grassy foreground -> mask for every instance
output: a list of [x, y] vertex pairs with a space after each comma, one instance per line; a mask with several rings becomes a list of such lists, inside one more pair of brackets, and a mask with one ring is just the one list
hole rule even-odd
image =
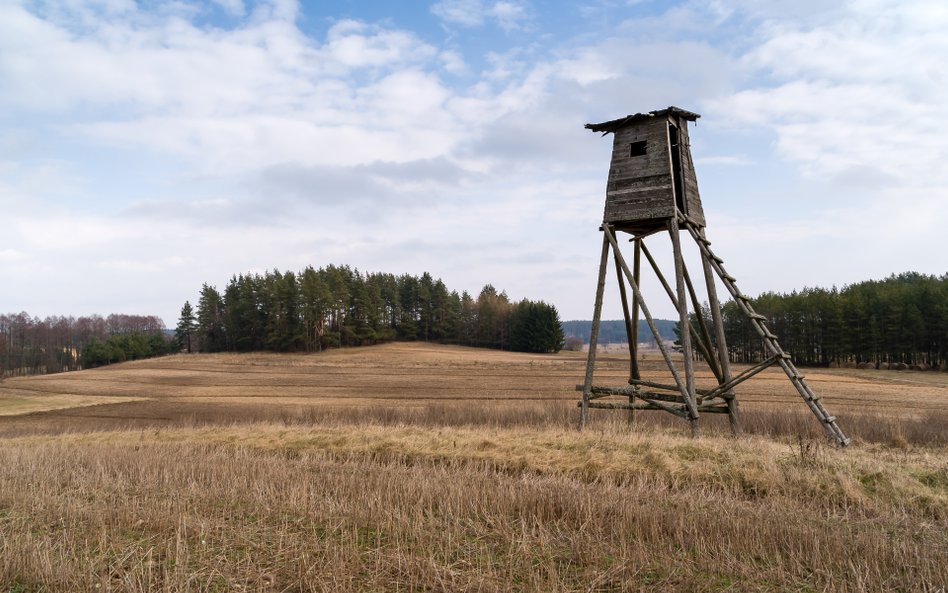
[[820, 440], [777, 441], [761, 438], [692, 440], [657, 431], [629, 434], [619, 423], [599, 425], [583, 433], [556, 427], [426, 427], [338, 421], [311, 427], [278, 423], [29, 436], [4, 439], [0, 451], [0, 591], [476, 591], [943, 591], [948, 579], [948, 455], [944, 447], [903, 448], [865, 444], [843, 451], [823, 447]]

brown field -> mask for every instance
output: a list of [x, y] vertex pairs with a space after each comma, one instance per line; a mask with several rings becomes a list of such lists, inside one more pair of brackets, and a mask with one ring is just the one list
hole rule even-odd
[[[339, 417], [351, 420], [437, 424], [516, 424], [564, 426], [575, 420], [576, 384], [582, 382], [586, 354], [568, 351], [555, 355], [534, 355], [417, 343], [401, 344], [331, 351], [319, 354], [245, 354], [179, 355], [122, 364], [89, 371], [25, 378], [12, 378], [0, 383], [0, 436], [149, 427], [168, 427], [255, 421], [307, 422]], [[878, 443], [900, 438], [919, 444], [948, 444], [948, 435], [932, 428], [948, 421], [948, 373], [838, 369], [806, 369], [807, 380], [851, 436]], [[818, 434], [820, 429], [781, 370], [772, 368], [737, 388], [748, 431], [769, 434]], [[627, 377], [628, 357], [619, 353], [600, 356], [595, 383], [621, 386]], [[642, 362], [643, 377], [671, 382], [658, 354], [649, 353]], [[648, 413], [640, 415], [641, 422], [685, 429], [676, 418]], [[721, 428], [722, 419], [707, 416], [702, 420], [712, 432]], [[614, 420], [619, 413], [606, 411], [594, 416], [593, 422]], [[697, 373], [699, 387], [711, 384], [711, 373]]]
[[[8, 379], [0, 384], [0, 592], [102, 591], [945, 591], [948, 569], [948, 373], [807, 369], [808, 380], [855, 442], [848, 450], [832, 449], [783, 374], [772, 369], [738, 388], [747, 435], [729, 439], [722, 418], [708, 418], [701, 440], [689, 439], [685, 423], [664, 413], [640, 413], [630, 429], [624, 413], [598, 411], [586, 432], [576, 432], [575, 384], [582, 381], [584, 354], [532, 355], [419, 344], [394, 344], [310, 355], [180, 355], [61, 375]], [[622, 385], [629, 361], [610, 353], [600, 363], [596, 383]], [[647, 378], [663, 379], [657, 354], [643, 361]]]

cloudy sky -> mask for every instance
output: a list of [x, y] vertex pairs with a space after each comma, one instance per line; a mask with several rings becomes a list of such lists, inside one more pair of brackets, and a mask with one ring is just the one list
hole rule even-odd
[[[564, 319], [591, 317], [610, 140], [584, 130], [582, 125], [675, 104], [703, 115], [690, 134], [710, 239], [747, 294], [850, 283], [910, 270], [941, 275], [948, 270], [948, 141], [941, 127], [948, 117], [948, 6], [942, 1], [769, 2], [765, 0], [654, 2], [646, 0], [489, 0], [292, 2], [269, 1], [0, 0], [0, 312], [27, 311], [33, 315], [111, 313], [158, 314], [172, 326], [185, 299], [195, 300], [203, 282], [223, 288], [231, 274], [344, 263], [365, 271], [431, 273], [452, 288], [476, 293], [488, 281], [518, 298], [544, 299], [557, 305]], [[659, 317], [673, 312], [656, 294], [651, 307]], [[605, 316], [620, 315], [614, 298]]]

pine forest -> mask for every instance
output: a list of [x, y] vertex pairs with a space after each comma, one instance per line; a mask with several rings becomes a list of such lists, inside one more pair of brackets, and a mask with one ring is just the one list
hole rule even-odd
[[466, 292], [449, 291], [443, 282], [426, 273], [418, 277], [407, 274], [362, 273], [347, 266], [330, 265], [319, 269], [308, 267], [300, 273], [269, 271], [264, 274], [244, 274], [232, 277], [222, 293], [205, 283], [195, 307], [185, 302], [176, 332], [183, 345], [190, 342], [192, 350], [207, 352], [228, 351], [319, 351], [326, 348], [368, 345], [397, 340], [417, 340], [530, 352], [556, 352], [563, 346], [563, 335], [558, 313], [554, 306], [541, 301], [511, 301], [506, 294], [487, 284], [475, 298]]

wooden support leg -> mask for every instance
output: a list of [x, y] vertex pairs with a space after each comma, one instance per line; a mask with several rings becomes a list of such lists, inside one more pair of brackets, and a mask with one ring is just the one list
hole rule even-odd
[[[637, 354], [638, 352], [638, 326], [639, 304], [637, 295], [633, 294], [632, 312], [631, 319], [631, 335], [630, 339], [635, 342], [635, 347], [632, 353], [632, 361], [630, 366], [631, 378], [634, 380], [641, 380], [641, 373], [638, 364]], [[634, 240], [633, 267], [633, 279], [637, 286], [640, 286], [640, 266], [642, 239], [638, 238]], [[635, 409], [630, 408], [629, 415], [629, 420], [630, 424], [634, 422]], [[634, 400], [630, 396], [630, 404]]]
[[699, 434], [698, 415], [695, 402], [696, 398], [693, 355], [688, 307], [688, 296], [684, 278], [684, 266], [677, 217], [672, 217], [669, 221], [669, 233], [671, 237], [675, 267], [677, 295], [680, 325], [680, 336], [682, 347], [687, 391], [686, 400], [690, 400], [689, 415], [693, 437], [697, 438]]
[[630, 378], [634, 378], [636, 365], [635, 354], [635, 341], [633, 340], [631, 315], [627, 295], [626, 286], [626, 282], [622, 275], [618, 257], [614, 257], [614, 261], [619, 289], [624, 318], [630, 358]]
[[589, 401], [591, 396], [593, 377], [600, 324], [610, 243], [609, 239], [610, 233], [608, 228], [604, 224], [603, 229], [604, 235], [600, 262], [599, 273], [593, 317], [589, 345], [580, 414], [579, 429], [584, 428], [588, 418]]
[[[682, 267], [686, 287], [690, 296], [692, 307], [697, 319], [697, 335], [692, 336], [697, 340], [698, 349], [701, 353], [715, 377], [719, 382], [723, 381], [723, 377], [719, 365], [718, 361], [714, 354], [714, 350], [712, 340], [704, 318], [702, 309], [688, 271], [687, 266], [683, 263]], [[694, 328], [692, 325], [692, 330], [694, 333]]]
[[[620, 297], [623, 310], [630, 360], [630, 380], [634, 378], [637, 372], [636, 365], [636, 342], [633, 338], [632, 321], [628, 301], [626, 287], [626, 282], [622, 274], [618, 256], [614, 256], [614, 260], [617, 280], [619, 285]], [[634, 419], [634, 409], [630, 405], [629, 410], [629, 423], [631, 424]], [[634, 395], [630, 394], [628, 397], [630, 404], [634, 403]]]
[[[717, 348], [718, 360], [722, 374], [723, 383], [730, 381], [732, 377], [720, 303], [717, 296], [714, 272], [711, 263], [706, 255], [702, 252], [702, 263], [707, 289], [709, 305], [711, 312]], [[732, 389], [724, 393], [728, 409], [728, 414], [731, 431], [734, 436], [739, 436], [741, 432], [738, 407], [738, 403]], [[706, 239], [704, 229], [700, 229], [700, 236]]]

